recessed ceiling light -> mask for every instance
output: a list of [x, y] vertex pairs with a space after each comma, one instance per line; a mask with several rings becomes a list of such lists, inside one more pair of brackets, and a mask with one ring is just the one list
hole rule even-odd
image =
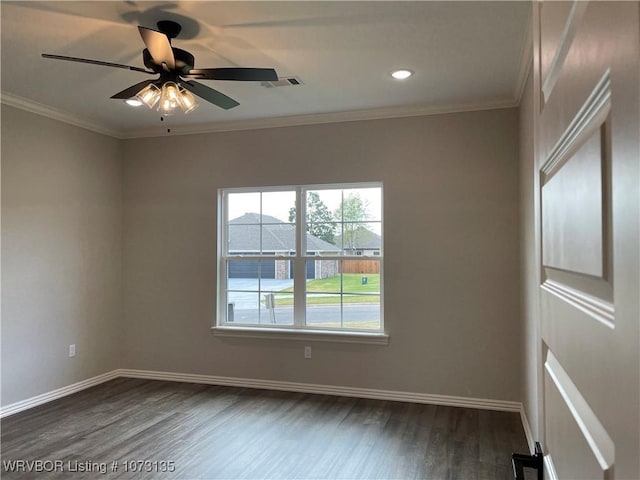
[[142, 105], [142, 102], [136, 98], [130, 98], [124, 101], [131, 106], [137, 107]]
[[398, 69], [400, 70], [393, 71], [391, 74], [395, 79], [402, 80], [406, 79], [413, 75], [413, 71], [406, 69]]

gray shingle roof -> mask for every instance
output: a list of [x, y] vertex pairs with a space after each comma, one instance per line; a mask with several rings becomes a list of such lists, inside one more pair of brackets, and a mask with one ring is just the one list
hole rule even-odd
[[[363, 249], [380, 249], [382, 245], [382, 241], [381, 236], [371, 231], [364, 227], [359, 227], [354, 233], [353, 242], [354, 240], [354, 248]], [[335, 239], [337, 245], [342, 245], [342, 236], [338, 235]], [[348, 245], [344, 245], [344, 248], [348, 248]]]
[[[229, 237], [229, 252], [260, 252], [260, 237], [262, 229], [262, 252], [287, 252], [295, 250], [295, 226], [268, 215], [262, 215], [262, 225], [260, 225], [260, 213], [247, 213], [229, 221], [228, 233]], [[341, 251], [338, 247], [307, 233], [307, 250], [315, 252], [336, 252]]]

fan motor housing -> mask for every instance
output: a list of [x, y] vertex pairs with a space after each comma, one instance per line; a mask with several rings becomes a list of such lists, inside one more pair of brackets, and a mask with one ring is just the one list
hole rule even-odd
[[157, 26], [159, 31], [165, 34], [170, 39], [175, 38], [178, 36], [182, 29], [181, 25], [176, 22], [169, 20], [162, 20], [157, 22]]
[[[195, 61], [194, 56], [190, 53], [182, 49], [171, 47], [174, 55], [176, 71], [185, 74], [194, 67]], [[162, 72], [163, 70], [162, 66], [155, 63], [149, 51], [145, 48], [143, 51], [143, 61], [145, 66], [150, 69], [157, 72]]]

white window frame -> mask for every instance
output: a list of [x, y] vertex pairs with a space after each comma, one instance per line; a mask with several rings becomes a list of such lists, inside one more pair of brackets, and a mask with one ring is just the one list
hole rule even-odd
[[[306, 325], [306, 262], [320, 259], [315, 255], [307, 255], [306, 236], [306, 191], [364, 188], [380, 188], [381, 192], [380, 223], [383, 237], [384, 227], [383, 210], [384, 194], [382, 182], [353, 183], [271, 186], [224, 188], [218, 190], [218, 250], [217, 254], [218, 270], [217, 314], [215, 324], [212, 328], [215, 335], [267, 338], [284, 338], [296, 340], [311, 340], [357, 343], [387, 344], [389, 336], [385, 331], [384, 322], [384, 263], [383, 258], [384, 252], [382, 244], [379, 255], [345, 255], [344, 250], [338, 255], [321, 255], [320, 260], [362, 260], [370, 258], [380, 263], [380, 329], [320, 328]], [[260, 324], [256, 325], [231, 323], [227, 321], [228, 304], [227, 297], [227, 261], [240, 258], [250, 260], [288, 260], [293, 262], [294, 298], [293, 325]], [[227, 206], [229, 194], [267, 192], [296, 191], [296, 218], [295, 222], [296, 250], [295, 255], [274, 255], [266, 254], [234, 256], [228, 254], [228, 240], [227, 229], [229, 220]]]

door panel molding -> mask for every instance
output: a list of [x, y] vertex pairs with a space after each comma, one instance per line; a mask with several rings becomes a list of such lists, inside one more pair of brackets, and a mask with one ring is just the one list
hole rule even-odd
[[547, 159], [540, 169], [543, 175], [542, 183], [546, 182], [582, 145], [598, 129], [604, 124], [611, 109], [611, 73], [608, 68], [597, 82], [582, 106], [550, 152]]
[[605, 238], [603, 211], [606, 206], [603, 194], [603, 134], [596, 132], [591, 136], [586, 138], [574, 154], [560, 165], [542, 186], [542, 230], [543, 266], [603, 278], [605, 271], [604, 236]]
[[586, 293], [550, 279], [547, 279], [541, 286], [542, 289], [566, 302], [611, 329], [615, 329], [615, 308], [613, 304], [602, 300]]
[[610, 72], [608, 69], [597, 82], [584, 103], [554, 146], [540, 170], [542, 206], [542, 252], [543, 266], [610, 280], [609, 224], [610, 189], [609, 180], [610, 151], [607, 133], [610, 128], [611, 96], [611, 83]]
[[[560, 284], [573, 289], [600, 300], [608, 304], [613, 304], [613, 283], [610, 279], [604, 278], [597, 278], [589, 276], [561, 270], [550, 267], [543, 267], [542, 272], [543, 280], [541, 286], [548, 280], [553, 280], [556, 284]], [[610, 264], [606, 267], [610, 270]]]
[[548, 350], [545, 365], [545, 370], [560, 394], [591, 450], [595, 458], [603, 472], [612, 472], [615, 462], [615, 448], [614, 443], [607, 431], [580, 392], [551, 350]]
[[558, 41], [553, 59], [542, 81], [542, 86], [543, 102], [546, 103], [551, 95], [556, 83], [562, 72], [563, 67], [569, 51], [574, 39], [577, 27], [587, 7], [587, 3], [582, 1], [574, 1], [567, 17], [565, 25]]

